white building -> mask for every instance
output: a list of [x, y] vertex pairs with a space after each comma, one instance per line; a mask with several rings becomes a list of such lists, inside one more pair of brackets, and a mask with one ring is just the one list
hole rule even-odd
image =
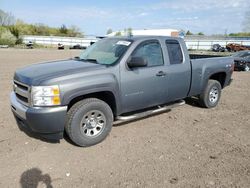
[[[143, 35], [144, 36], [149, 36], [153, 35], [158, 36], [167, 36], [180, 37], [184, 37], [184, 32], [179, 30], [173, 29], [145, 29], [143, 30], [132, 30], [132, 35], [135, 36]], [[117, 31], [120, 32], [122, 36], [124, 36], [128, 35], [128, 33], [124, 31]], [[115, 36], [117, 32], [113, 32], [107, 35], [108, 37], [111, 36]]]

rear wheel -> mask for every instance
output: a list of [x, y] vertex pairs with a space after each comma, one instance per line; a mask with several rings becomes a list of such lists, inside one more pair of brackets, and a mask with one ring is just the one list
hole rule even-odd
[[107, 136], [111, 130], [113, 122], [113, 114], [111, 109], [107, 103], [98, 99], [94, 98], [90, 98], [82, 101], [78, 102], [70, 108], [67, 114], [67, 123], [65, 128], [68, 135], [72, 141], [76, 144], [80, 146], [89, 146], [94, 145], [104, 140]]
[[216, 80], [209, 80], [205, 89], [201, 95], [200, 94], [199, 100], [200, 98], [200, 103], [203, 107], [207, 108], [211, 108], [215, 107], [218, 103], [220, 99], [221, 93], [221, 84]]

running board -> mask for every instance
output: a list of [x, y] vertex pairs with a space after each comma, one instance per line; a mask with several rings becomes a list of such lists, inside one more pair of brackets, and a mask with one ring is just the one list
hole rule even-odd
[[178, 101], [177, 101], [168, 105], [163, 106], [159, 106], [155, 109], [152, 109], [147, 111], [139, 112], [141, 113], [136, 113], [132, 115], [126, 116], [119, 116], [117, 117], [115, 122], [113, 123], [118, 124], [124, 122], [131, 121], [145, 117], [156, 114], [166, 111], [167, 111], [173, 108], [184, 105], [185, 103], [185, 101], [184, 100], [180, 100]]

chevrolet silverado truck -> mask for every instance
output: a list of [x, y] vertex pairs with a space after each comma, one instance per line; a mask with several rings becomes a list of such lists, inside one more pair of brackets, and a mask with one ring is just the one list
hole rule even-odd
[[190, 57], [183, 39], [179, 38], [159, 36], [131, 36], [124, 37], [105, 38], [90, 46], [77, 57], [69, 59], [30, 65], [15, 72], [13, 83], [13, 90], [10, 95], [12, 111], [18, 123], [27, 130], [31, 131], [46, 138], [60, 140], [65, 132], [75, 144], [81, 146], [91, 146], [104, 140], [111, 130], [113, 122], [120, 122], [129, 121], [165, 111], [185, 103], [184, 99], [188, 97], [197, 97], [203, 107], [210, 108], [217, 106], [221, 96], [221, 90], [230, 84], [234, 66], [233, 57], [208, 58]]

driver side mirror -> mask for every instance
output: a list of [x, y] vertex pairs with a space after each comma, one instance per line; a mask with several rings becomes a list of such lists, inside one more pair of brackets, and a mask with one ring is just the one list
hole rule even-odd
[[143, 67], [147, 66], [147, 62], [144, 58], [140, 57], [131, 57], [129, 61], [128, 60], [127, 64], [129, 68], [139, 67]]

